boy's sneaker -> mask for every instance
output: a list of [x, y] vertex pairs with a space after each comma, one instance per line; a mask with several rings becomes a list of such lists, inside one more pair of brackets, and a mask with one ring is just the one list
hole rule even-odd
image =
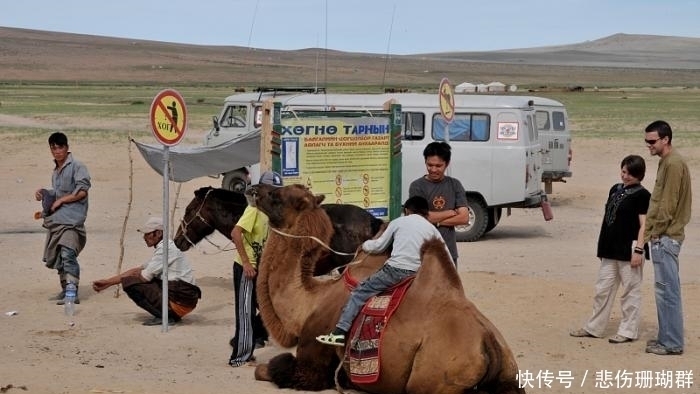
[[330, 334], [317, 336], [316, 339], [319, 342], [328, 345], [343, 347], [345, 346], [345, 342], [346, 332], [336, 327]]

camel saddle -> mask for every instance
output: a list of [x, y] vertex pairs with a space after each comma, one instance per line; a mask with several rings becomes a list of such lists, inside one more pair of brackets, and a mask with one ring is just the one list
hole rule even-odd
[[[380, 350], [383, 333], [392, 315], [398, 307], [416, 275], [412, 275], [394, 286], [371, 298], [367, 301], [354, 321], [349, 333], [346, 348], [346, 357], [349, 363], [350, 381], [356, 384], [368, 384], [376, 382], [379, 377], [381, 363]], [[343, 276], [347, 287], [350, 291], [357, 286], [359, 282], [349, 274], [349, 270], [345, 270]]]

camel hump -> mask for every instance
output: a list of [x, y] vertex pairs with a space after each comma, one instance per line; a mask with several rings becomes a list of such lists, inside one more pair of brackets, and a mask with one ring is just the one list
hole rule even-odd
[[425, 241], [421, 248], [421, 257], [422, 263], [418, 275], [424, 277], [441, 277], [443, 280], [442, 285], [448, 285], [463, 290], [462, 284], [455, 266], [450, 254], [444, 242], [441, 238], [434, 237]]

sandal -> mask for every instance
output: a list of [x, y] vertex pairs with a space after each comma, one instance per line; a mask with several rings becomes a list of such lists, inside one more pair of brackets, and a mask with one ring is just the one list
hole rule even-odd
[[338, 335], [331, 333], [330, 334], [317, 336], [316, 339], [320, 343], [328, 345], [344, 347], [345, 345], [345, 335]]
[[575, 337], [595, 337], [595, 336], [589, 333], [589, 332], [582, 328], [576, 330], [574, 330], [569, 333], [570, 336]]
[[617, 344], [629, 342], [633, 341], [633, 339], [617, 334], [608, 339], [608, 342], [613, 344]]

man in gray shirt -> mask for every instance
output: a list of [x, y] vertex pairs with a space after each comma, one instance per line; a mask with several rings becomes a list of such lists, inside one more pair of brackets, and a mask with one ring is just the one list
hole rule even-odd
[[466, 193], [460, 181], [445, 174], [451, 159], [451, 146], [445, 142], [432, 142], [426, 146], [423, 152], [426, 166], [427, 174], [413, 181], [409, 188], [409, 197], [420, 196], [428, 201], [430, 209], [428, 220], [438, 228], [451, 254], [453, 261], [457, 264], [458, 255], [455, 226], [468, 224], [469, 218], [467, 206]]
[[[44, 219], [43, 227], [48, 230], [44, 249], [43, 261], [48, 268], [57, 269], [62, 291], [50, 300], [56, 300], [58, 305], [62, 305], [67, 282], [72, 282], [78, 287], [80, 275], [80, 268], [77, 258], [86, 243], [86, 233], [84, 225], [88, 209], [88, 191], [92, 185], [86, 165], [74, 158], [69, 150], [68, 140], [65, 134], [60, 132], [56, 132], [50, 135], [48, 142], [54, 161], [55, 165], [52, 175], [52, 189], [38, 189], [35, 193], [36, 201], [42, 201], [43, 211], [37, 216]], [[77, 297], [75, 303], [81, 303]]]

